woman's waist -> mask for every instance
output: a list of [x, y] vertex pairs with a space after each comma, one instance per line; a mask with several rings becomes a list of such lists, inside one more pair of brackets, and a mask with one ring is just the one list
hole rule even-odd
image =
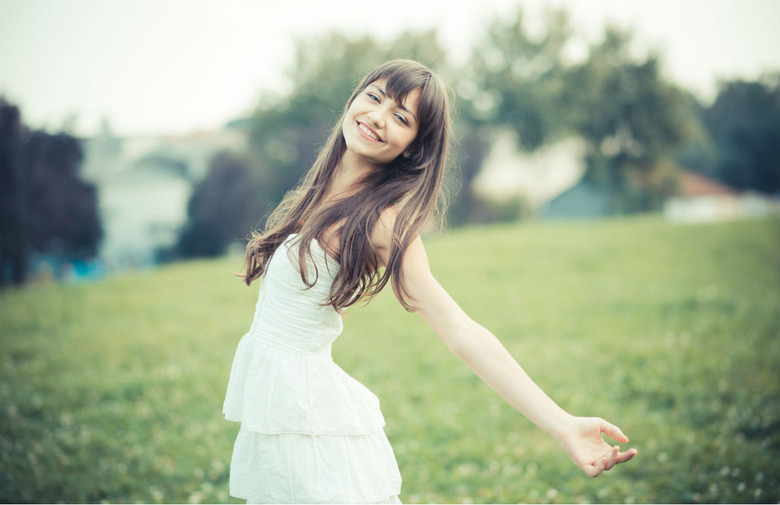
[[260, 321], [255, 323], [248, 333], [248, 337], [266, 346], [282, 351], [297, 354], [308, 354], [331, 357], [332, 342], [338, 337], [338, 332], [327, 332], [317, 328], [285, 327], [280, 327], [264, 324]]

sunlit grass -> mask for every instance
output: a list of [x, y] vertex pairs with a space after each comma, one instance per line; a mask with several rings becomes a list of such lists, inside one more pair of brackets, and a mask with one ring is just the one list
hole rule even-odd
[[[417, 316], [405, 313], [389, 292], [345, 316], [345, 331], [334, 346], [335, 361], [379, 395], [404, 480], [402, 499], [407, 502], [773, 502], [780, 500], [780, 267], [780, 227], [776, 221], [679, 226], [650, 217], [583, 224], [535, 224], [459, 230], [425, 240], [435, 275], [472, 317], [498, 335], [539, 384], [567, 409], [578, 414], [603, 416], [620, 425], [641, 451], [636, 460], [593, 481], [573, 467], [556, 444], [505, 404], [452, 355]], [[125, 274], [91, 284], [33, 286], [0, 294], [0, 501], [227, 502], [228, 463], [237, 426], [221, 419], [221, 404], [236, 343], [250, 325], [257, 287], [246, 288], [230, 273], [240, 268], [240, 257], [184, 263], [153, 271]]]

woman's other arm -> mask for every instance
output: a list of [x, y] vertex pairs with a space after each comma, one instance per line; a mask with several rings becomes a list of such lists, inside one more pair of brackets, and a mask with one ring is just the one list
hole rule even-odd
[[[617, 446], [611, 447], [600, 437], [603, 432], [623, 444], [629, 440], [617, 427], [599, 418], [583, 418], [571, 416], [541, 390], [493, 334], [470, 318], [457, 304], [432, 275], [426, 253], [421, 238], [417, 237], [407, 249], [403, 262], [404, 286], [410, 298], [409, 302], [432, 329], [444, 342], [450, 350], [506, 401], [541, 429], [556, 439], [562, 446], [573, 462], [587, 474], [594, 477], [620, 463], [630, 460], [637, 452], [634, 448], [622, 453]], [[380, 259], [387, 260], [387, 249], [381, 246], [389, 246], [389, 237], [383, 240], [384, 232], [375, 230], [374, 237], [375, 243], [380, 245]]]

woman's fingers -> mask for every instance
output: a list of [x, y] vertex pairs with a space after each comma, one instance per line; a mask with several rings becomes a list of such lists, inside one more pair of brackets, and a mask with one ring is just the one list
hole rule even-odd
[[594, 478], [599, 476], [602, 472], [611, 470], [616, 465], [628, 461], [634, 457], [639, 452], [635, 449], [631, 449], [625, 452], [620, 452], [619, 446], [615, 446], [611, 448], [610, 453], [594, 463], [586, 464], [582, 469], [587, 475]]
[[631, 449], [625, 452], [621, 452], [619, 446], [614, 446], [612, 449], [609, 457], [604, 464], [602, 471], [608, 471], [612, 469], [615, 465], [626, 462], [633, 458], [638, 452], [636, 449]]
[[624, 443], [628, 442], [628, 437], [616, 426], [606, 421], [601, 420], [601, 424], [600, 429], [602, 433], [605, 433], [611, 437], [619, 442]]
[[637, 455], [638, 451], [634, 448], [632, 448], [625, 452], [620, 453], [618, 456], [617, 463], [623, 463], [628, 461]]
[[614, 465], [619, 463], [618, 458], [620, 451], [619, 446], [613, 446], [610, 455], [607, 461], [604, 466], [604, 471], [609, 471]]

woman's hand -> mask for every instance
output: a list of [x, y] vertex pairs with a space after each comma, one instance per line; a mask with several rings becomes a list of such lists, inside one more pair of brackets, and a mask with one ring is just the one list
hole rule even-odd
[[628, 439], [619, 428], [599, 418], [574, 417], [564, 430], [556, 438], [572, 461], [588, 475], [595, 478], [604, 471], [608, 471], [617, 464], [629, 461], [639, 452], [633, 448], [621, 453], [619, 446], [610, 447], [602, 438], [601, 434], [605, 433], [619, 442], [626, 443]]

